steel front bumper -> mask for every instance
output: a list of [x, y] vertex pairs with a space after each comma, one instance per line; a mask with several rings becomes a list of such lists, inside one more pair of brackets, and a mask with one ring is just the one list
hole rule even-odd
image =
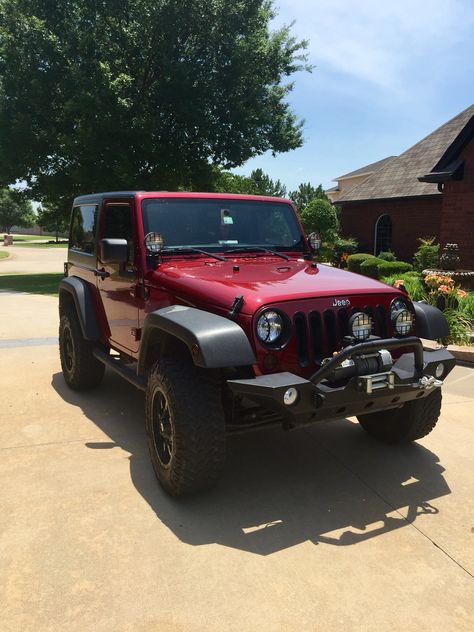
[[[239, 380], [229, 380], [228, 384], [234, 395], [244, 397], [256, 404], [281, 415], [290, 427], [312, 422], [362, 414], [400, 406], [406, 402], [427, 396], [442, 385], [442, 381], [454, 367], [456, 359], [445, 349], [425, 353], [420, 339], [412, 337], [407, 339], [372, 340], [345, 348], [307, 380], [289, 372], [285, 372]], [[361, 357], [365, 354], [373, 354], [383, 350], [410, 347], [412, 352], [403, 354], [388, 371], [352, 376], [340, 386], [331, 383], [327, 380], [348, 359]], [[288, 397], [288, 389], [297, 389], [295, 403], [284, 403], [292, 400], [296, 393], [291, 392], [292, 397]]]

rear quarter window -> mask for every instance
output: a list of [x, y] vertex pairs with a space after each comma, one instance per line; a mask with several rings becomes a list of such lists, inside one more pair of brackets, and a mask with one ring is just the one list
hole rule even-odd
[[95, 249], [95, 240], [97, 224], [98, 210], [97, 205], [81, 205], [73, 208], [70, 232], [70, 248], [88, 254], [93, 254]]

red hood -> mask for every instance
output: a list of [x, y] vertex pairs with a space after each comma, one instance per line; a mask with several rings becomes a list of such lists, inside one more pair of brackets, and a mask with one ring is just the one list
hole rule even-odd
[[270, 257], [244, 258], [237, 257], [223, 263], [215, 260], [181, 258], [162, 263], [152, 274], [150, 280], [155, 287], [165, 288], [181, 300], [200, 306], [204, 304], [229, 309], [236, 295], [242, 295], [244, 299], [242, 313], [251, 314], [264, 305], [278, 302], [319, 297], [346, 297], [358, 295], [381, 294], [401, 294], [398, 290], [370, 278], [324, 265], [313, 267], [310, 262], [293, 259], [286, 261], [280, 258]]

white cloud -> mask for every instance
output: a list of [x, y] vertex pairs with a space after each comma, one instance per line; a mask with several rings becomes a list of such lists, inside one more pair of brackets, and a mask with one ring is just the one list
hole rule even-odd
[[384, 4], [379, 0], [275, 0], [280, 13], [275, 23], [289, 23], [295, 19], [294, 34], [310, 40], [310, 60], [316, 67], [316, 73], [323, 77], [327, 74], [336, 73], [367, 83], [402, 99], [409, 89], [407, 78], [415, 76], [421, 64], [431, 64], [431, 72], [434, 77], [449, 60], [457, 58], [456, 44], [472, 36], [474, 21], [474, 4], [469, 0], [397, 0]]

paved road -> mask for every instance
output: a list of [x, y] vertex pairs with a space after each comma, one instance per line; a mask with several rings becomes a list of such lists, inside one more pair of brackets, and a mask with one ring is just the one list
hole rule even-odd
[[58, 302], [52, 297], [0, 293], [1, 458], [0, 465], [0, 594], [2, 631], [182, 631], [263, 630], [458, 631], [474, 629], [474, 480], [473, 476], [474, 432], [474, 369], [458, 367], [447, 381], [442, 419], [433, 433], [419, 444], [390, 449], [368, 438], [353, 420], [342, 420], [287, 434], [276, 431], [230, 439], [226, 472], [219, 486], [209, 493], [183, 501], [169, 500], [157, 485], [147, 456], [143, 425], [143, 395], [110, 373], [99, 390], [84, 395], [67, 390], [60, 372], [56, 342]]
[[14, 246], [6, 247], [0, 246], [10, 253], [10, 257], [6, 259], [0, 259], [0, 274], [12, 274], [43, 273], [59, 273], [63, 271], [63, 266], [64, 262], [67, 257], [67, 249], [63, 248], [38, 248], [19, 246]]

